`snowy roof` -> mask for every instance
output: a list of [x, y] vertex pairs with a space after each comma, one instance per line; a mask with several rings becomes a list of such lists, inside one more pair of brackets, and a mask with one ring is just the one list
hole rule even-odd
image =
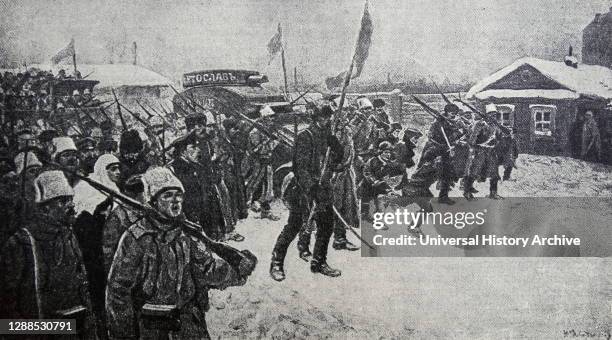
[[[77, 64], [77, 68], [83, 77], [91, 73], [86, 79], [96, 80], [100, 82], [96, 88], [118, 87], [125, 86], [167, 86], [172, 83], [169, 79], [155, 72], [138, 65], [126, 64]], [[65, 69], [68, 75], [72, 75], [72, 65], [63, 64], [53, 65], [34, 64], [28, 68], [37, 68], [41, 70], [52, 70], [55, 75], [61, 69]]]
[[[472, 87], [467, 94], [467, 98], [473, 98], [484, 99], [492, 97], [537, 97], [555, 99], [573, 99], [577, 98], [581, 95], [593, 96], [608, 99], [612, 99], [612, 69], [601, 66], [580, 64], [575, 68], [566, 65], [562, 62], [552, 61], [529, 57], [518, 59], [518, 60], [485, 78]], [[544, 76], [560, 84], [570, 90], [549, 90], [539, 89], [517, 90], [489, 90], [483, 91], [486, 87], [498, 81], [523, 65], [528, 65], [533, 67]]]

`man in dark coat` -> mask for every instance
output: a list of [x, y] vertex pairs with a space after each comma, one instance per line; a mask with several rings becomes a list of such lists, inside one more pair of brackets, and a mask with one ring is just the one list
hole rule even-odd
[[[216, 163], [218, 157], [215, 153], [215, 149], [213, 144], [214, 130], [212, 126], [207, 124], [208, 120], [205, 115], [194, 114], [186, 117], [186, 123], [188, 134], [174, 141], [172, 145], [174, 149], [174, 159], [171, 164], [176, 175], [186, 187], [186, 199], [184, 203], [184, 210], [187, 218], [203, 225], [204, 231], [209, 237], [219, 240], [224, 238], [230, 221], [227, 221], [223, 210], [222, 203], [229, 204], [229, 202], [221, 202], [222, 194], [220, 186], [223, 179]], [[245, 239], [241, 234], [233, 233], [234, 241], [241, 241]]]
[[453, 177], [453, 171], [451, 161], [452, 144], [457, 136], [456, 129], [451, 125], [450, 120], [460, 110], [455, 104], [447, 104], [444, 109], [444, 118], [436, 119], [432, 124], [428, 133], [428, 140], [424, 148], [420, 159], [417, 166], [420, 168], [424, 163], [428, 162], [432, 163], [438, 157], [440, 157], [440, 170], [438, 180], [440, 183], [440, 189], [438, 202], [445, 204], [454, 204], [455, 202], [448, 197]]
[[582, 139], [581, 158], [588, 161], [594, 162], [598, 162], [601, 158], [601, 141], [599, 129], [598, 125], [593, 116], [593, 112], [588, 110], [585, 114], [585, 120], [582, 131]]
[[74, 221], [73, 189], [61, 171], [45, 171], [35, 179], [34, 184], [36, 191], [36, 212], [34, 218], [12, 236], [5, 245], [0, 256], [3, 273], [0, 277], [0, 307], [3, 311], [1, 318], [32, 319], [57, 319], [61, 318], [76, 319], [79, 338], [90, 339], [95, 336], [95, 325], [93, 320], [86, 272], [78, 242], [71, 229], [71, 225]]
[[[327, 263], [327, 252], [334, 225], [333, 198], [331, 182], [332, 169], [341, 162], [342, 156], [341, 147], [331, 133], [330, 124], [333, 111], [329, 105], [321, 108], [314, 108], [313, 123], [306, 129], [298, 134], [295, 143], [295, 154], [293, 164], [293, 171], [295, 175], [295, 180], [290, 201], [290, 209], [288, 221], [278, 237], [273, 250], [271, 263], [270, 274], [275, 281], [285, 280], [284, 261], [289, 245], [297, 236], [305, 221], [309, 220], [308, 216], [312, 213], [317, 226], [317, 230], [313, 258], [311, 262], [311, 272], [333, 277], [341, 276], [340, 270], [331, 268]], [[325, 164], [328, 146], [332, 149], [327, 160], [328, 164]]]
[[243, 285], [254, 268], [256, 261], [252, 254], [242, 251], [243, 257], [232, 257], [225, 254], [215, 254], [200, 240], [183, 230], [182, 204], [185, 198], [183, 185], [168, 168], [158, 167], [149, 170], [142, 176], [148, 202], [154, 210], [127, 230], [121, 239], [109, 273], [106, 295], [106, 305], [111, 338], [130, 339], [210, 339], [204, 314], [208, 311], [208, 290], [212, 288], [221, 289], [231, 286]]
[[247, 147], [249, 140], [248, 135], [245, 130], [240, 121], [234, 118], [229, 118], [223, 121], [224, 128], [227, 133], [228, 142], [223, 144], [229, 157], [225, 165], [225, 182], [228, 188], [232, 202], [232, 207], [235, 211], [236, 215], [238, 219], [244, 219], [248, 217], [247, 196], [245, 182], [245, 178], [242, 169], [242, 164], [247, 154]]
[[119, 148], [120, 154], [119, 158], [121, 162], [121, 180], [119, 186], [121, 190], [126, 180], [132, 176], [142, 174], [151, 166], [151, 162], [146, 158], [146, 154], [145, 146], [137, 130], [128, 130], [123, 132], [120, 139]]
[[[490, 193], [488, 197], [494, 199], [499, 199], [503, 198], [498, 194], [498, 183], [499, 179], [498, 168], [498, 159], [496, 151], [496, 145], [501, 136], [501, 132], [493, 125], [488, 123], [484, 118], [476, 122], [468, 142], [470, 146], [470, 159], [467, 168], [467, 175], [464, 182], [464, 196], [469, 200], [474, 199], [473, 192], [473, 184], [475, 180], [482, 177], [489, 178], [490, 188]], [[490, 104], [486, 106], [486, 114], [492, 119], [496, 119], [497, 115], [497, 110], [495, 104]]]
[[379, 196], [386, 194], [392, 189], [387, 182], [388, 177], [392, 175], [394, 170], [391, 165], [392, 157], [392, 151], [391, 144], [385, 140], [378, 147], [378, 155], [370, 159], [364, 168], [363, 173], [363, 178], [359, 189], [362, 199], [370, 203], [370, 211], [373, 207], [376, 212], [381, 212], [383, 209]]

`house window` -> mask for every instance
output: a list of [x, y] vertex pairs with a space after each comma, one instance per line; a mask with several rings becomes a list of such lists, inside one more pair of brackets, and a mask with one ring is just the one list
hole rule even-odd
[[552, 136], [554, 129], [554, 124], [555, 116], [557, 108], [553, 105], [530, 105], [530, 109], [532, 114], [534, 125], [534, 134], [538, 136]]
[[514, 126], [514, 113], [515, 107], [514, 105], [506, 104], [497, 104], [496, 106], [498, 111], [497, 118], [497, 119], [500, 123], [502, 125], [506, 127], [511, 128]]

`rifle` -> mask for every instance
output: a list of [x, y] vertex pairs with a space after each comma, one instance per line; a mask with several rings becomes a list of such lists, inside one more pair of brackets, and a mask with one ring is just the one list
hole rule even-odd
[[152, 114], [146, 109], [144, 107], [137, 99], [136, 101], [137, 105], [139, 105], [139, 106], [145, 113], [148, 117], [148, 119], [150, 119], [154, 117], [154, 115]]
[[121, 107], [117, 97], [113, 88], [111, 88], [111, 91], [114, 97], [115, 102], [117, 106], [117, 110], [119, 115], [122, 126], [124, 131], [128, 131], [128, 127], [126, 123], [122, 114]]
[[448, 104], [452, 104], [452, 103], [449, 99], [440, 89], [435, 81], [430, 77], [433, 83], [437, 90], [441, 95], [444, 101]]
[[289, 104], [290, 106], [294, 104], [300, 99], [303, 97], [317, 86], [313, 86], [309, 88], [303, 93], [295, 99], [290, 102]]
[[130, 110], [125, 106], [121, 104], [120, 104], [131, 116], [146, 127], [150, 127], [149, 123], [141, 118], [140, 116]]
[[195, 106], [194, 108], [187, 99], [180, 93], [171, 85], [169, 84], [170, 87], [181, 100], [183, 100], [188, 107], [193, 111], [196, 112]]
[[460, 102], [465, 105], [471, 110], [475, 113], [477, 114], [483, 119], [488, 122], [493, 124], [494, 125], [501, 131], [505, 138], [506, 137], [510, 137], [511, 133], [509, 129], [506, 127], [500, 124], [495, 118], [491, 118], [487, 115], [476, 109], [475, 107], [459, 98]]
[[84, 116], [86, 116], [98, 126], [101, 125], [87, 112], [88, 111], [84, 109], [80, 109], [78, 110], [86, 115]]
[[454, 128], [458, 128], [454, 121], [442, 115], [437, 111], [421, 100], [417, 97], [413, 95], [410, 96], [420, 105], [424, 108], [426, 112], [430, 114], [433, 117], [437, 119], [446, 121], [447, 122], [453, 126]]
[[[201, 225], [184, 219], [181, 223], [182, 230], [187, 234], [203, 242], [210, 250], [214, 252], [231, 264], [240, 264], [244, 260], [254, 261], [253, 269], [257, 262], [257, 258], [247, 250], [241, 251], [226, 244], [213, 240], [204, 233]], [[77, 178], [87, 183], [95, 189], [108, 196], [119, 204], [136, 210], [142, 213], [146, 216], [156, 219], [162, 217], [159, 212], [149, 205], [144, 204], [107, 187], [100, 183], [87, 177], [81, 175], [77, 172], [73, 172], [58, 164], [52, 163], [55, 166], [62, 170], [72, 174]]]

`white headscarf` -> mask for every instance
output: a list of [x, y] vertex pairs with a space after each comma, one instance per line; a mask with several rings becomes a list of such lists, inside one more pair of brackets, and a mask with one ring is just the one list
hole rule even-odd
[[[96, 207], [108, 197], [92, 187], [86, 181], [81, 181], [74, 187], [75, 194], [73, 199], [77, 216], [82, 212], [86, 211], [93, 215]], [[104, 154], [98, 158], [94, 166], [94, 172], [87, 177], [115, 191], [119, 192], [117, 185], [108, 177], [107, 167], [112, 164], [119, 163], [118, 158], [111, 154]]]

